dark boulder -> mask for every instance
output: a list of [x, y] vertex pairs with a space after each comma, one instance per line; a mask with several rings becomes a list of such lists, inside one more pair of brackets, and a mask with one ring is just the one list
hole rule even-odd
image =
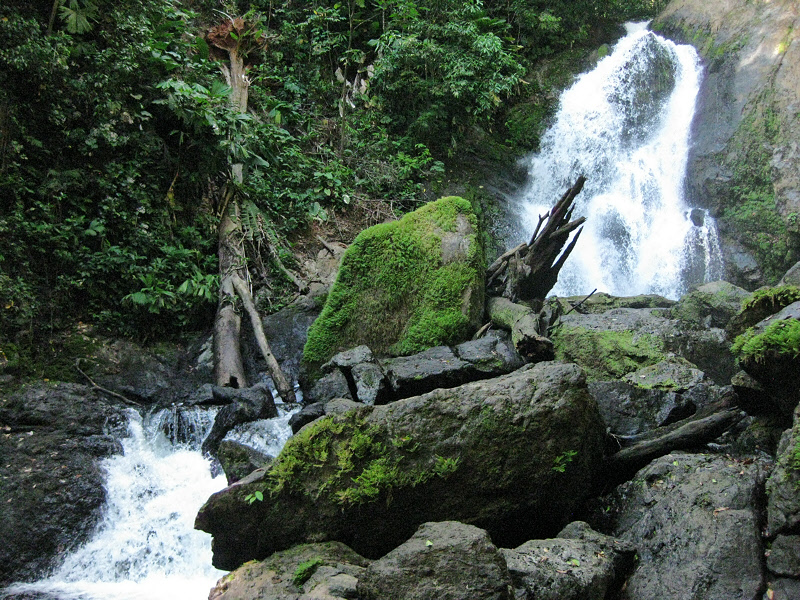
[[603, 600], [619, 590], [634, 566], [636, 548], [632, 543], [598, 533], [582, 522], [572, 522], [553, 539], [532, 540], [514, 549], [502, 549], [515, 589], [515, 600]]
[[60, 383], [31, 386], [0, 401], [0, 483], [3, 499], [0, 505], [0, 583], [34, 578], [57, 564], [60, 556], [86, 541], [99, 521], [105, 497], [101, 459], [123, 451], [117, 439], [127, 431], [126, 409], [114, 400], [108, 400], [95, 390], [81, 385]]
[[611, 534], [635, 544], [638, 550], [639, 562], [621, 597], [632, 600], [661, 600], [665, 598], [702, 598], [706, 600], [755, 599], [764, 586], [762, 567], [763, 548], [760, 529], [759, 509], [765, 469], [756, 461], [738, 461], [722, 456], [674, 453], [657, 459], [637, 473], [634, 479], [618, 487], [612, 495], [604, 499], [604, 516]]
[[[541, 363], [495, 379], [463, 385], [376, 407], [367, 406], [316, 421], [291, 439], [261, 481], [234, 486], [212, 496], [198, 514], [195, 526], [213, 534], [214, 565], [229, 569], [307, 540], [336, 539], [368, 557], [379, 557], [409, 538], [423, 521], [459, 520], [487, 529], [498, 544], [518, 544], [539, 535], [558, 532], [588, 493], [592, 473], [597, 470], [601, 457], [604, 426], [580, 370], [575, 365]], [[264, 502], [247, 503], [244, 497], [257, 491], [264, 493]]]
[[236, 426], [244, 423], [277, 417], [278, 413], [272, 395], [264, 383], [252, 387], [238, 389], [226, 387], [214, 387], [214, 394], [219, 402], [228, 402], [216, 415], [213, 426], [202, 445], [202, 449], [205, 454], [216, 455], [220, 443], [228, 432]]
[[504, 558], [491, 541], [486, 531], [473, 526], [451, 521], [422, 524], [411, 538], [380, 559], [370, 564], [358, 582], [358, 592], [360, 600], [462, 600], [467, 597], [471, 600], [513, 600], [511, 582]]

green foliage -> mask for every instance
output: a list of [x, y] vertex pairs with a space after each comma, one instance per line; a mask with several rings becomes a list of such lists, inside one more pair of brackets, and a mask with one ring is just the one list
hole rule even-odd
[[800, 288], [789, 285], [756, 290], [742, 305], [741, 312], [750, 311], [768, 311], [771, 315], [789, 305], [800, 300]]
[[555, 457], [553, 463], [552, 470], [555, 472], [562, 473], [566, 472], [566, 468], [569, 463], [571, 463], [575, 456], [577, 456], [578, 452], [573, 450], [569, 450]]
[[320, 557], [315, 557], [299, 564], [294, 572], [292, 579], [293, 584], [298, 587], [302, 587], [314, 574], [320, 565], [324, 564], [324, 561]]
[[768, 360], [781, 356], [793, 359], [800, 357], [800, 321], [792, 319], [773, 322], [762, 332], [758, 332], [752, 328], [736, 338], [732, 347], [732, 351], [740, 362], [751, 362], [763, 364]]

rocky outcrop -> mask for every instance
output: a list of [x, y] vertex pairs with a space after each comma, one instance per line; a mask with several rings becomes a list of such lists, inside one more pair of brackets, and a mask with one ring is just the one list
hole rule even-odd
[[357, 588], [360, 600], [404, 600], [412, 598], [426, 598], [444, 600], [463, 600], [466, 596], [473, 600], [510, 600], [514, 598], [505, 559], [491, 541], [487, 532], [474, 526], [456, 522], [423, 523], [411, 538], [369, 566], [359, 580]]
[[727, 280], [751, 289], [763, 283], [776, 281], [787, 267], [797, 260], [800, 249], [800, 154], [796, 140], [800, 137], [800, 116], [796, 108], [800, 92], [800, 10], [794, 0], [776, 0], [771, 2], [683, 0], [673, 0], [651, 26], [663, 34], [696, 47], [706, 66], [693, 128], [687, 180], [690, 204], [709, 207], [718, 220], [726, 250]]
[[706, 600], [757, 599], [763, 589], [765, 576], [762, 570], [763, 551], [759, 517], [760, 493], [765, 471], [757, 462], [732, 460], [724, 456], [676, 454], [660, 457], [643, 469], [630, 481], [619, 486], [611, 496], [603, 499], [604, 518], [611, 518], [609, 529], [613, 535], [637, 545], [639, 561], [635, 571], [628, 581], [621, 599], [660, 600], [664, 598], [702, 598]]
[[0, 512], [0, 584], [32, 578], [58, 563], [59, 557], [85, 541], [100, 519], [105, 496], [100, 459], [123, 451], [116, 437], [125, 433], [128, 426], [123, 407], [84, 385], [62, 384], [43, 384], [27, 388], [0, 401], [0, 487], [3, 491]]
[[[434, 392], [383, 406], [367, 407], [320, 419], [291, 439], [262, 480], [232, 487], [212, 496], [197, 516], [196, 527], [213, 534], [214, 564], [226, 569], [309, 540], [339, 540], [366, 557], [379, 557], [410, 537], [418, 525], [427, 521], [457, 520], [488, 529], [497, 544], [517, 544], [563, 526], [588, 492], [591, 474], [597, 469], [602, 451], [603, 425], [580, 369], [574, 365], [541, 363], [499, 378]], [[247, 503], [244, 497], [257, 491], [264, 493], [264, 502]]]
[[485, 275], [482, 247], [478, 233], [476, 218], [468, 201], [458, 197], [445, 197], [406, 215], [401, 220], [374, 226], [362, 232], [345, 253], [337, 279], [327, 299], [322, 313], [309, 330], [303, 358], [312, 380], [317, 377], [316, 370], [338, 352], [364, 344], [377, 354], [407, 355], [431, 347], [462, 342], [479, 326], [483, 310]]
[[800, 524], [800, 404], [795, 410], [793, 427], [784, 433], [779, 444], [776, 465], [766, 484], [768, 499], [767, 511], [768, 523], [768, 534], [772, 536], [783, 533], [794, 532]]

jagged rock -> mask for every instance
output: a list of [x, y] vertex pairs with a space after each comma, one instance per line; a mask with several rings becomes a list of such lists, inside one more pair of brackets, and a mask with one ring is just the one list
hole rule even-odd
[[800, 495], [798, 491], [800, 487], [800, 405], [795, 409], [794, 418], [794, 425], [782, 435], [778, 448], [778, 455], [775, 467], [766, 483], [768, 502], [767, 506], [768, 534], [773, 535], [791, 531], [800, 524]]
[[[262, 482], [234, 486], [212, 496], [197, 516], [196, 527], [213, 534], [214, 564], [222, 568], [233, 568], [252, 558], [260, 558], [305, 540], [336, 539], [368, 557], [379, 557], [411, 536], [418, 525], [427, 521], [458, 520], [488, 529], [496, 543], [516, 544], [561, 527], [588, 492], [590, 478], [601, 458], [604, 426], [579, 368], [572, 364], [540, 363], [502, 377], [427, 394], [382, 406], [364, 407], [316, 421], [290, 440]], [[265, 501], [248, 504], [243, 497], [258, 490], [264, 492]]]
[[228, 432], [238, 425], [256, 420], [274, 418], [279, 414], [267, 385], [262, 383], [252, 387], [239, 389], [223, 387], [214, 387], [214, 395], [220, 401], [231, 402], [220, 409], [215, 418], [213, 427], [203, 442], [202, 449], [205, 454], [216, 455], [220, 443]]
[[253, 598], [262, 598], [272, 600], [334, 600], [355, 598], [355, 584], [369, 562], [342, 544], [334, 542], [301, 545], [273, 555], [263, 562], [252, 561], [220, 579], [209, 595], [209, 600], [241, 600]]
[[502, 555], [491, 541], [486, 531], [471, 525], [450, 521], [422, 524], [411, 538], [385, 556], [369, 565], [358, 583], [358, 595], [363, 600], [409, 600], [414, 599], [461, 600], [468, 596], [472, 600], [512, 600], [513, 596], [508, 571]]
[[573, 522], [563, 529], [555, 539], [532, 540], [514, 549], [502, 549], [515, 590], [515, 600], [604, 600], [621, 587], [626, 577], [633, 570], [636, 547], [631, 543], [595, 532], [584, 522]]
[[736, 370], [728, 339], [724, 330], [717, 328], [688, 330], [680, 326], [677, 320], [668, 318], [668, 309], [642, 309], [618, 308], [599, 314], [581, 314], [574, 312], [562, 316], [551, 334], [555, 346], [557, 359], [577, 363], [585, 369], [590, 380], [604, 381], [618, 379], [641, 368], [651, 366], [673, 357], [678, 356], [692, 363], [718, 384], [727, 385]]
[[341, 371], [337, 369], [317, 380], [310, 391], [307, 392], [305, 396], [306, 400], [314, 403], [319, 402], [324, 403], [335, 398], [343, 398], [352, 399], [351, 389], [345, 376]]
[[800, 578], [800, 535], [795, 535], [787, 536], [779, 535], [772, 543], [767, 558], [767, 568], [776, 575], [794, 578]]
[[2, 492], [0, 509], [0, 584], [34, 578], [55, 565], [59, 555], [85, 542], [99, 521], [106, 495], [103, 486], [102, 458], [123, 452], [117, 438], [127, 431], [127, 422], [124, 406], [81, 384], [36, 384], [0, 400], [0, 488]]
[[511, 372], [523, 366], [524, 362], [513, 346], [508, 332], [500, 330], [490, 330], [482, 338], [463, 343], [455, 347], [455, 354], [461, 359], [471, 364], [475, 370], [487, 376], [493, 377]]
[[[349, 391], [348, 395], [341, 394], [337, 397], [350, 398], [368, 405], [383, 404], [391, 399], [389, 385], [382, 367], [374, 357], [369, 347], [363, 345], [334, 355], [331, 360], [320, 368], [321, 372], [328, 374], [321, 380], [340, 381], [339, 375], [343, 376], [347, 384]], [[310, 399], [323, 401], [328, 398], [319, 397], [318, 384], [311, 390]]]
[[336, 282], [331, 290], [322, 313], [309, 330], [303, 360], [311, 380], [317, 378], [316, 370], [338, 352], [366, 343], [377, 354], [406, 355], [436, 346], [458, 343], [467, 339], [480, 324], [483, 309], [485, 269], [477, 219], [468, 201], [458, 197], [447, 197], [428, 204], [396, 221], [374, 226], [360, 233], [344, 255]]
[[383, 366], [388, 377], [393, 391], [398, 397], [405, 398], [425, 393], [437, 388], [450, 388], [455, 387], [466, 382], [465, 372], [472, 370], [470, 364], [458, 358], [451, 348], [441, 346], [433, 348], [411, 356], [392, 359], [383, 362]]
[[764, 577], [761, 568], [762, 547], [759, 523], [759, 490], [763, 480], [763, 468], [755, 461], [737, 461], [721, 456], [674, 453], [657, 459], [637, 473], [634, 479], [619, 486], [611, 496], [605, 498], [606, 518], [611, 518], [610, 533], [637, 545], [639, 563], [620, 598], [634, 600], [661, 600], [665, 598], [702, 598], [706, 600], [728, 600], [732, 598], [754, 598], [763, 587]]

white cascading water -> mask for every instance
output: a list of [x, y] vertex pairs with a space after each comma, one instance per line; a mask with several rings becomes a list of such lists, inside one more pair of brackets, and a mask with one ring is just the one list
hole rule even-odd
[[[225, 475], [213, 477], [210, 462], [200, 453], [200, 445], [212, 427], [216, 409], [165, 409], [143, 420], [136, 411], [130, 410], [128, 437], [122, 440], [124, 453], [104, 460], [107, 500], [103, 520], [93, 538], [69, 556], [52, 576], [36, 583], [15, 585], [3, 591], [11, 597], [23, 594], [59, 600], [203, 600], [224, 572], [212, 567], [211, 536], [193, 529], [195, 516], [207, 497], [226, 486]], [[265, 454], [276, 455], [291, 433], [288, 423], [290, 414], [282, 412], [281, 416], [262, 425], [269, 439], [264, 442]]]
[[646, 23], [627, 24], [628, 33], [592, 71], [579, 77], [574, 85], [562, 94], [555, 122], [543, 138], [540, 152], [529, 160], [529, 185], [518, 200], [524, 237], [530, 238], [539, 219], [580, 175], [586, 175], [587, 183], [575, 202], [575, 216], [586, 215], [586, 222], [578, 244], [563, 268], [553, 293], [564, 296], [586, 294], [595, 289], [622, 296], [653, 292], [674, 299], [684, 294], [689, 285], [719, 279], [722, 274], [721, 254], [713, 219], [704, 211], [688, 207], [684, 199], [684, 184], [689, 148], [689, 136], [702, 70], [697, 54], [691, 46], [676, 45], [646, 30]]

